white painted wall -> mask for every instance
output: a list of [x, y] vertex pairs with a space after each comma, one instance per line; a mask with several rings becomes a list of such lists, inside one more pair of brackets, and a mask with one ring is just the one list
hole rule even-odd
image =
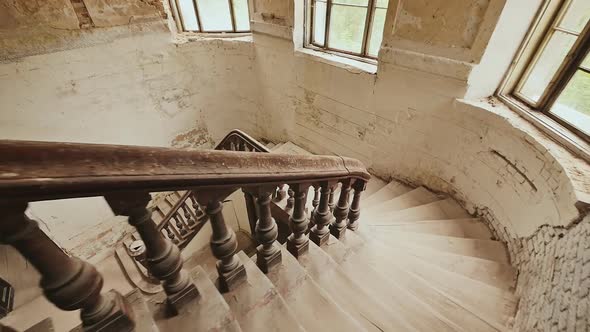
[[[160, 146], [210, 147], [233, 128], [248, 129], [253, 126], [258, 106], [257, 87], [253, 82], [252, 42], [240, 40], [204, 40], [178, 45], [173, 43], [171, 35], [162, 22], [124, 28], [93, 29], [90, 36], [80, 35], [71, 44], [84, 43], [90, 38], [94, 44], [55, 52], [24, 57], [16, 61], [0, 63], [0, 100], [2, 104], [0, 115], [0, 139], [36, 140]], [[99, 225], [108, 220], [113, 220], [113, 215], [101, 197], [75, 200], [33, 203], [29, 212], [47, 225], [48, 234], [66, 249], [85, 257], [92, 257], [95, 253], [78, 245], [104, 232]], [[128, 28], [128, 33], [113, 36], [114, 31], [119, 32]]]

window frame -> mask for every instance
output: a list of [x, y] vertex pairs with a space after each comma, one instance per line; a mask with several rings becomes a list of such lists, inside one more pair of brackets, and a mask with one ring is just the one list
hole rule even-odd
[[[198, 0], [192, 0], [193, 7], [198, 26], [198, 30], [192, 30], [186, 29], [180, 5], [178, 0], [169, 0], [170, 6], [172, 9], [172, 13], [178, 30], [184, 33], [207, 34], [220, 34], [243, 35], [251, 34], [251, 26], [249, 21], [250, 30], [237, 30], [234, 4], [234, 0], [228, 0], [229, 12], [231, 20], [232, 30], [213, 30], [203, 31], [202, 26], [202, 22], [197, 1]], [[249, 8], [251, 0], [246, 0]], [[250, 20], [250, 13], [248, 13], [249, 18]]]
[[[587, 143], [590, 143], [590, 135], [582, 131], [575, 126], [550, 111], [552, 107], [576, 72], [580, 70], [590, 73], [590, 68], [582, 68], [583, 59], [590, 53], [590, 19], [586, 24], [584, 28], [578, 33], [559, 27], [567, 11], [574, 0], [545, 0], [541, 6], [532, 25], [527, 34], [521, 48], [498, 91], [497, 95], [503, 100], [508, 101], [510, 106], [516, 107], [525, 112], [530, 113], [535, 117], [544, 116], [573, 133]], [[526, 81], [551, 38], [556, 31], [576, 36], [576, 40], [568, 53], [545, 88], [537, 102], [530, 99], [519, 91]], [[568, 136], [563, 130], [550, 128], [562, 136]], [[548, 121], [540, 119], [546, 127]]]
[[370, 34], [373, 27], [375, 14], [378, 8], [387, 10], [389, 8], [377, 7], [377, 0], [368, 0], [367, 7], [359, 5], [349, 4], [343, 4], [335, 3], [339, 6], [361, 8], [367, 8], [367, 14], [366, 14], [360, 53], [328, 47], [329, 40], [331, 11], [333, 4], [333, 0], [327, 0], [321, 1], [326, 3], [326, 15], [324, 31], [324, 45], [320, 45], [314, 41], [314, 25], [315, 3], [319, 0], [305, 0], [305, 16], [304, 20], [305, 24], [305, 43], [304, 47], [332, 54], [344, 56], [356, 60], [376, 64], [378, 56], [373, 56], [368, 53]]

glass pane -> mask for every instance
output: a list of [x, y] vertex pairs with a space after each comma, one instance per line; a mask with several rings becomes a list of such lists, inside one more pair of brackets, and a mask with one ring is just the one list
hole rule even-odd
[[197, 3], [203, 31], [232, 31], [232, 25], [229, 4], [228, 0], [197, 0]]
[[551, 109], [551, 112], [590, 136], [590, 74], [579, 69], [574, 75]]
[[344, 4], [362, 6], [368, 6], [368, 0], [332, 0], [332, 3], [335, 4]]
[[179, 9], [183, 24], [186, 31], [198, 31], [199, 29], [197, 19], [194, 8], [192, 0], [178, 0]]
[[586, 0], [572, 0], [572, 2], [567, 10], [567, 11], [559, 25], [562, 28], [574, 31], [580, 33], [590, 18], [590, 1]]
[[328, 45], [330, 48], [357, 53], [361, 52], [367, 10], [366, 8], [345, 6], [333, 4], [331, 10], [330, 27]]
[[235, 15], [236, 31], [249, 31], [250, 27], [248, 7], [248, 0], [233, 0], [234, 14]]
[[381, 45], [383, 34], [384, 25], [385, 23], [386, 9], [377, 8], [374, 13], [372, 26], [371, 31], [369, 38], [368, 51], [368, 55], [376, 57]]
[[326, 11], [326, 2], [315, 1], [313, 24], [313, 30], [312, 43], [320, 46], [324, 46], [325, 38]]
[[387, 8], [388, 6], [388, 4], [389, 0], [378, 0], [374, 3], [376, 3], [376, 7], [379, 8]]
[[577, 37], [571, 35], [555, 31], [553, 35], [538, 59], [529, 75], [520, 90], [521, 93], [531, 99], [532, 101], [537, 102], [552, 79]]

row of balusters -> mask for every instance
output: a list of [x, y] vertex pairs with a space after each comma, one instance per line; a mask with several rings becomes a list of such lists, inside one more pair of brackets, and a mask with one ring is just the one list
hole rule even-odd
[[[13, 246], [39, 271], [42, 277], [40, 284], [48, 300], [63, 310], [80, 310], [82, 325], [86, 331], [95, 331], [107, 326], [116, 326], [123, 331], [134, 325], [132, 314], [123, 297], [114, 290], [102, 294], [103, 278], [91, 264], [69, 256], [38, 228], [37, 223], [25, 214], [28, 203], [19, 204], [0, 204], [3, 213], [0, 220], [0, 243]], [[310, 239], [319, 246], [327, 242], [330, 233], [339, 238], [348, 229], [354, 230], [358, 226], [360, 197], [365, 187], [365, 181], [350, 179], [318, 183], [294, 184], [289, 185], [290, 227], [292, 232], [287, 241], [287, 250], [296, 257], [303, 255], [308, 249]], [[152, 210], [147, 208], [152, 196], [146, 192], [132, 192], [104, 196], [114, 214], [128, 216], [128, 221], [137, 231], [146, 247], [146, 265], [151, 275], [160, 280], [167, 297], [167, 311], [173, 314], [183, 305], [197, 297], [200, 293], [183, 267], [179, 248], [158, 227], [152, 218]], [[237, 241], [235, 232], [225, 224], [222, 212], [223, 200], [234, 190], [214, 190], [190, 196], [197, 214], [202, 213], [210, 220], [212, 229], [210, 244], [213, 255], [217, 258], [218, 284], [222, 292], [232, 290], [247, 278], [243, 263], [236, 257]], [[281, 251], [276, 242], [278, 233], [276, 223], [271, 214], [270, 204], [277, 186], [260, 186], [243, 189], [247, 196], [251, 195], [256, 205], [257, 219], [254, 235], [259, 244], [256, 263], [262, 271], [266, 272], [281, 261]], [[313, 184], [315, 188], [314, 193], [312, 220], [306, 215], [307, 192]], [[338, 181], [342, 184], [338, 201], [331, 214], [330, 202]], [[349, 206], [349, 192], [355, 191]], [[197, 221], [199, 215], [191, 216]], [[308, 228], [311, 220], [314, 227]]]

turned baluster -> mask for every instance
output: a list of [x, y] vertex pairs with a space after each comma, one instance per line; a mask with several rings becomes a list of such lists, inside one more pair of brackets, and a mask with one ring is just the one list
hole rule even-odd
[[294, 206], [294, 192], [290, 187], [288, 190], [288, 195], [287, 202], [285, 207], [285, 211], [288, 213], [290, 213]]
[[276, 195], [274, 200], [275, 202], [279, 202], [283, 200], [287, 195], [286, 185], [284, 184], [280, 184], [276, 192]]
[[333, 212], [335, 207], [335, 203], [334, 201], [335, 197], [335, 193], [334, 193], [336, 188], [333, 188], [330, 192], [328, 204], [331, 213], [332, 212]]
[[354, 230], [358, 229], [358, 221], [360, 217], [360, 203], [362, 191], [364, 191], [366, 187], [366, 181], [356, 181], [353, 186], [354, 192], [352, 202], [350, 205], [350, 210], [348, 214], [348, 221], [347, 228], [354, 231]]
[[183, 264], [178, 247], [163, 236], [152, 219], [152, 211], [146, 208], [151, 198], [148, 192], [129, 192], [104, 196], [115, 215], [129, 216], [128, 223], [135, 227], [146, 247], [146, 264], [150, 274], [160, 280], [167, 296], [167, 302], [170, 308], [176, 311], [185, 304], [198, 296], [199, 292], [186, 271], [182, 268]]
[[68, 256], [42, 231], [38, 227], [36, 222], [30, 219], [25, 214], [27, 203], [14, 203], [9, 205], [0, 206], [0, 243], [12, 246], [32, 264], [41, 275], [40, 285], [47, 299], [62, 310], [72, 311], [80, 309], [80, 315], [82, 322], [82, 326], [85, 331], [107, 331], [111, 332], [126, 331], [131, 331], [135, 325], [132, 312], [125, 299], [120, 294], [113, 290], [101, 295], [101, 290], [103, 286], [103, 278], [92, 265], [79, 259]]
[[287, 249], [293, 256], [297, 258], [306, 253], [309, 248], [309, 240], [305, 233], [307, 232], [309, 222], [305, 212], [305, 207], [307, 200], [307, 193], [311, 184], [296, 184], [290, 186], [294, 193], [294, 205], [293, 212], [289, 219], [289, 225], [292, 233], [287, 240]]
[[334, 222], [330, 225], [330, 231], [333, 236], [339, 239], [344, 235], [347, 227], [347, 218], [349, 211], [348, 202], [349, 204], [349, 194], [351, 190], [351, 180], [342, 180], [342, 185], [337, 205], [334, 210], [333, 214], [335, 218]]
[[218, 273], [218, 287], [221, 292], [227, 292], [234, 289], [247, 279], [245, 267], [236, 254], [238, 245], [236, 235], [234, 231], [226, 225], [222, 212], [223, 205], [220, 201], [233, 191], [229, 191], [224, 193], [197, 193], [197, 198], [201, 206], [206, 206], [205, 211], [210, 220], [212, 231], [210, 245], [213, 255], [219, 260], [216, 265]]
[[328, 226], [332, 218], [328, 204], [330, 194], [334, 187], [335, 183], [331, 182], [325, 182], [321, 184], [321, 192], [320, 201], [318, 206], [314, 214], [314, 225], [310, 233], [310, 238], [313, 242], [319, 246], [323, 245], [328, 241], [330, 233]]
[[257, 264], [262, 271], [266, 273], [274, 266], [281, 262], [281, 249], [275, 244], [278, 234], [278, 228], [276, 223], [271, 214], [271, 205], [272, 193], [276, 188], [273, 186], [263, 187], [265, 186], [247, 190], [256, 198], [256, 203], [258, 214], [258, 218], [255, 229], [255, 235], [257, 240], [260, 245], [257, 248]]
[[314, 189], [314, 194], [312, 202], [312, 211], [309, 224], [308, 226], [310, 229], [315, 225], [314, 216], [320, 201], [320, 195], [321, 187], [319, 186], [315, 186]]

